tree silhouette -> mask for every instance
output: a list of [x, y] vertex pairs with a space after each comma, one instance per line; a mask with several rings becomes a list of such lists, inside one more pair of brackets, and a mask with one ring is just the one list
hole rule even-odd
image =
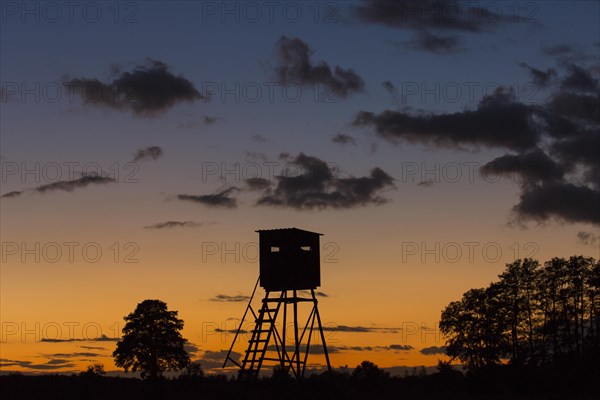
[[142, 378], [156, 378], [161, 376], [164, 372], [182, 369], [189, 365], [190, 359], [184, 348], [186, 341], [179, 332], [184, 326], [183, 320], [177, 318], [177, 311], [168, 311], [166, 303], [159, 300], [145, 300], [138, 304], [135, 310], [124, 318], [126, 323], [122, 331], [123, 335], [122, 339], [117, 343], [117, 347], [113, 354], [115, 365], [134, 372], [140, 369]]
[[504, 358], [514, 365], [538, 366], [559, 362], [579, 363], [585, 359], [592, 359], [600, 354], [600, 262], [589, 257], [573, 256], [568, 259], [553, 258], [542, 265], [536, 260], [530, 259], [518, 260], [506, 265], [505, 271], [499, 275], [500, 280], [483, 289], [472, 289], [464, 293], [461, 300], [452, 302], [443, 310], [439, 329], [447, 337], [448, 355], [465, 363], [470, 370], [500, 363]]
[[89, 365], [85, 371], [80, 372], [79, 376], [86, 377], [100, 377], [105, 375], [105, 371], [104, 366], [102, 363], [95, 363], [90, 365]]
[[465, 293], [460, 301], [452, 302], [443, 312], [439, 326], [441, 331], [447, 338], [447, 354], [453, 358], [457, 358], [464, 362], [469, 369], [498, 364], [507, 347], [507, 341], [504, 334], [507, 329], [506, 311], [501, 307], [500, 286], [496, 283], [485, 289], [472, 289]]
[[377, 383], [390, 377], [390, 373], [381, 369], [375, 364], [372, 362], [366, 360], [361, 362], [361, 364], [356, 367], [352, 373], [352, 378], [358, 381], [363, 382]]

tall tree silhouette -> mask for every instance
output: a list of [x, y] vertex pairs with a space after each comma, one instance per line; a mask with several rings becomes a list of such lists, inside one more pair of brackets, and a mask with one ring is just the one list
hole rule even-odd
[[515, 365], [540, 365], [559, 362], [579, 363], [600, 355], [600, 262], [589, 257], [573, 256], [568, 259], [554, 257], [541, 266], [537, 260], [530, 259], [518, 260], [506, 265], [505, 271], [499, 275], [499, 281], [484, 289], [472, 289], [463, 294], [462, 300], [451, 303], [443, 310], [439, 327], [447, 339], [448, 355], [463, 361], [471, 370], [497, 363], [504, 359]]
[[134, 372], [140, 369], [142, 378], [158, 378], [165, 372], [185, 368], [191, 360], [184, 348], [186, 341], [179, 332], [185, 326], [183, 320], [177, 318], [177, 311], [168, 311], [166, 303], [159, 300], [145, 300], [138, 304], [135, 310], [124, 318], [126, 323], [122, 331], [123, 335], [122, 339], [117, 343], [117, 347], [113, 354], [116, 366], [123, 367], [127, 372], [130, 368]]
[[523, 259], [506, 265], [505, 272], [499, 275], [500, 280], [499, 285], [502, 305], [505, 309], [510, 327], [510, 341], [511, 361], [516, 364], [535, 363], [536, 353], [534, 344], [536, 340], [535, 329], [537, 318], [536, 312], [538, 296], [536, 296], [536, 288], [538, 281], [539, 261], [531, 259]]
[[506, 335], [507, 325], [506, 310], [501, 307], [501, 286], [493, 283], [488, 289], [472, 289], [465, 293], [460, 301], [451, 302], [443, 312], [439, 326], [441, 331], [447, 338], [447, 352], [450, 357], [461, 359], [470, 369], [498, 364], [506, 351], [508, 345]]

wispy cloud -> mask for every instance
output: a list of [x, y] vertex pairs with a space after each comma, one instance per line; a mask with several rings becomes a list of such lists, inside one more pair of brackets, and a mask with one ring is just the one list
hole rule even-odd
[[20, 196], [30, 190], [41, 194], [45, 194], [57, 191], [73, 192], [76, 189], [83, 188], [90, 185], [107, 184], [117, 182], [113, 178], [95, 175], [85, 175], [80, 178], [68, 181], [60, 181], [41, 185], [34, 188], [20, 191], [14, 191], [4, 194], [1, 198], [12, 198]]
[[[229, 351], [224, 349], [218, 351], [204, 350], [198, 360], [201, 364], [203, 368], [209, 370], [217, 368], [221, 368], [226, 357]], [[237, 362], [240, 362], [241, 354], [232, 350], [230, 357]]]
[[216, 223], [213, 221], [166, 221], [164, 222], [156, 223], [151, 225], [145, 226], [144, 229], [161, 229], [180, 228], [178, 227], [185, 228], [193, 228], [200, 227]]
[[332, 142], [337, 144], [344, 145], [348, 144], [355, 145], [356, 145], [356, 143], [355, 139], [351, 136], [346, 134], [340, 133], [339, 133], [332, 137]]
[[100, 337], [92, 338], [77, 338], [65, 339], [43, 338], [40, 340], [41, 342], [52, 343], [79, 342], [115, 342], [119, 340], [118, 338], [111, 338], [105, 335], [101, 335]]
[[324, 331], [338, 332], [353, 333], [368, 333], [372, 332], [389, 333], [397, 333], [401, 331], [401, 328], [385, 327], [372, 327], [358, 326], [338, 325], [333, 326], [323, 326]]
[[436, 34], [429, 32], [423, 31], [416, 34], [411, 38], [397, 44], [406, 49], [422, 51], [437, 54], [454, 54], [467, 51], [467, 49], [461, 45], [462, 41], [458, 35]]
[[34, 363], [30, 361], [19, 360], [15, 360], [0, 358], [0, 368], [13, 367], [18, 367], [32, 370], [43, 371], [57, 370], [65, 368], [70, 368], [75, 366], [75, 364], [68, 360], [64, 359], [54, 359], [50, 360], [45, 363]]
[[445, 355], [447, 351], [447, 347], [445, 346], [430, 346], [432, 347], [427, 347], [420, 350], [420, 353], [426, 355]]
[[210, 207], [233, 208], [237, 208], [237, 198], [230, 196], [235, 192], [239, 192], [239, 189], [236, 187], [230, 187], [212, 194], [202, 195], [198, 195], [180, 194], [176, 196], [180, 200], [188, 201], [196, 203], [205, 205]]
[[577, 236], [577, 243], [588, 246], [597, 247], [600, 243], [600, 234], [591, 232], [583, 231], [579, 231], [576, 236]]
[[204, 115], [203, 121], [204, 125], [210, 126], [208, 125], [213, 125], [218, 122], [224, 120], [223, 118], [214, 116], [210, 116], [206, 115], [205, 117]]
[[133, 162], [136, 162], [148, 160], [156, 160], [162, 157], [164, 153], [162, 148], [158, 146], [151, 146], [143, 149], [138, 149], [134, 155]]
[[247, 302], [250, 298], [249, 296], [243, 295], [232, 295], [218, 294], [213, 297], [209, 299], [209, 301], [218, 302]]
[[338, 97], [343, 98], [357, 92], [364, 91], [364, 82], [362, 78], [351, 69], [345, 69], [337, 65], [333, 70], [324, 60], [314, 65], [311, 59], [311, 55], [313, 52], [307, 43], [298, 38], [289, 38], [283, 35], [279, 40], [276, 45], [278, 64], [275, 71], [278, 81], [283, 84], [294, 83], [302, 85], [313, 85], [317, 84], [322, 85]]

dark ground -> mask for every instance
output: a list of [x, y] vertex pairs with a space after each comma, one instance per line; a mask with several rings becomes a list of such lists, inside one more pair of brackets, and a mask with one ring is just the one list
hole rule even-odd
[[592, 399], [600, 398], [599, 369], [590, 368], [582, 369], [566, 368], [518, 370], [514, 368], [500, 367], [466, 376], [456, 370], [429, 375], [392, 378], [385, 376], [375, 376], [359, 379], [346, 375], [328, 375], [312, 376], [299, 383], [284, 377], [278, 379], [268, 378], [256, 381], [230, 380], [224, 377], [188, 377], [170, 380], [144, 381], [138, 379], [98, 376], [70, 375], [20, 375], [16, 374], [0, 376], [0, 396], [4, 399], [82, 399], [86, 400], [179, 399], [286, 399], [329, 399], [370, 399], [475, 400], [518, 399], [553, 400]]

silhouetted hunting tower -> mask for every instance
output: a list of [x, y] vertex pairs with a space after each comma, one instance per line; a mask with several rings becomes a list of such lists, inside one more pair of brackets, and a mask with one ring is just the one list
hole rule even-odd
[[316, 289], [320, 284], [320, 257], [319, 234], [295, 228], [289, 229], [259, 230], [260, 272], [260, 286], [267, 291], [298, 290], [305, 290]]
[[[259, 236], [260, 275], [224, 363], [224, 368], [229, 360], [240, 368], [240, 372], [257, 378], [264, 361], [275, 361], [283, 369], [291, 372], [298, 380], [304, 376], [314, 328], [316, 322], [328, 369], [331, 369], [325, 338], [318, 309], [318, 302], [314, 290], [320, 286], [320, 248], [319, 239], [322, 234], [294, 228], [258, 230]], [[247, 349], [240, 363], [231, 358], [231, 353], [238, 337], [242, 331], [250, 336]], [[303, 329], [298, 328], [298, 303], [312, 303], [312, 308]], [[267, 292], [257, 313], [251, 305], [258, 283]], [[243, 328], [245, 319], [249, 310], [252, 314], [256, 324], [251, 332]], [[288, 306], [292, 306], [293, 327], [288, 327]], [[298, 291], [310, 291], [310, 297], [298, 297]]]

